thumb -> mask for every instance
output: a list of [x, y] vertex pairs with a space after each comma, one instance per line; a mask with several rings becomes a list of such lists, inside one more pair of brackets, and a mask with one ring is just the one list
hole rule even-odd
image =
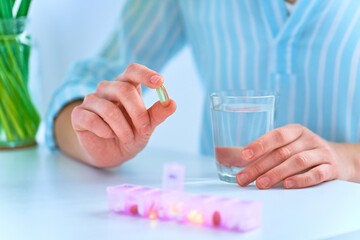
[[149, 114], [150, 118], [151, 126], [152, 130], [153, 130], [160, 124], [164, 121], [171, 115], [175, 112], [177, 107], [175, 101], [171, 100], [169, 106], [165, 107], [158, 101], [148, 109]]

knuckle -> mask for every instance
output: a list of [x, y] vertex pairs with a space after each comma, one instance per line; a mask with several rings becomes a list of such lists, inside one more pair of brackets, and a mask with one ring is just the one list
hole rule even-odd
[[97, 89], [96, 92], [98, 92], [107, 87], [107, 86], [109, 82], [107, 81], [102, 81], [97, 85]]
[[294, 160], [295, 160], [295, 164], [301, 168], [304, 169], [308, 166], [308, 160], [309, 162], [307, 155], [305, 154], [300, 154], [296, 156]]
[[258, 139], [256, 142], [255, 148], [257, 148], [259, 152], [264, 152], [266, 148], [265, 143], [262, 139]]
[[312, 134], [308, 137], [308, 141], [312, 144], [314, 145], [318, 143], [319, 142], [319, 138], [316, 134]]
[[86, 103], [93, 102], [96, 98], [96, 97], [94, 93], [89, 93], [91, 94], [86, 95], [84, 99], [84, 103]]
[[248, 171], [249, 175], [253, 175], [253, 177], [256, 177], [262, 174], [263, 172], [263, 168], [261, 164], [257, 163], [254, 163], [256, 164], [252, 165], [251, 169]]
[[281, 180], [283, 177], [282, 171], [279, 169], [276, 168], [272, 170], [269, 174], [270, 179]]
[[84, 118], [83, 119], [84, 122], [86, 126], [88, 126], [89, 129], [91, 129], [95, 127], [96, 123], [97, 120], [96, 115], [90, 115]]
[[137, 113], [135, 117], [136, 121], [137, 121], [144, 124], [149, 122], [149, 116], [147, 111], [143, 111], [138, 113]]
[[138, 69], [139, 68], [139, 64], [135, 63], [130, 63], [132, 64], [129, 64], [125, 71], [126, 75], [128, 73], [130, 73]]
[[311, 176], [307, 175], [305, 175], [302, 179], [302, 185], [304, 186], [308, 186], [312, 185], [313, 181], [313, 178]]
[[322, 182], [326, 180], [326, 174], [323, 170], [319, 169], [317, 169], [314, 173], [314, 177], [317, 182]]
[[78, 116], [79, 112], [81, 108], [79, 106], [75, 106], [77, 107], [74, 107], [71, 113], [71, 117], [74, 118], [72, 117]]
[[284, 160], [288, 159], [291, 155], [291, 151], [290, 151], [289, 147], [283, 147], [277, 150], [277, 152], [278, 158]]
[[123, 96], [127, 96], [131, 95], [135, 90], [136, 92], [136, 88], [131, 83], [125, 82], [117, 82], [119, 83], [115, 84], [116, 91], [123, 95]]
[[122, 82], [124, 78], [125, 72], [126, 71], [123, 72], [117, 76], [114, 82]]
[[275, 129], [273, 135], [274, 133], [274, 140], [277, 142], [285, 142], [286, 140], [286, 135], [285, 131], [281, 128], [277, 128], [279, 129]]
[[304, 130], [305, 128], [303, 125], [299, 124], [292, 124], [293, 127], [298, 130]]
[[130, 143], [132, 142], [134, 137], [133, 136], [133, 132], [129, 130], [124, 130], [122, 133], [121, 140], [125, 143]]
[[327, 157], [332, 155], [332, 150], [331, 148], [326, 146], [327, 147], [322, 147], [320, 150], [322, 159], [326, 161], [327, 160], [329, 159], [329, 157]]
[[159, 118], [157, 114], [154, 114], [154, 112], [149, 112], [149, 116], [151, 120], [151, 123], [155, 125], [156, 126], [160, 124], [163, 120]]
[[106, 107], [104, 106], [105, 110], [104, 108], [104, 113], [106, 117], [112, 120], [114, 120], [118, 119], [120, 109], [119, 108], [112, 104], [113, 105], [106, 106]]
[[114, 135], [113, 131], [109, 128], [109, 130], [108, 128], [105, 134], [104, 133], [105, 137], [106, 138], [112, 138]]
[[71, 113], [71, 117], [72, 125], [74, 125], [74, 123], [77, 123], [80, 117], [81, 109], [79, 106], [78, 106], [74, 107], [74, 108]]

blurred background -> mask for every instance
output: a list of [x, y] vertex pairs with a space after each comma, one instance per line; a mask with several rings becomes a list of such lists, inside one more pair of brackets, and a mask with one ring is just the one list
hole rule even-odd
[[[37, 0], [32, 3], [29, 14], [30, 23], [29, 31], [33, 38], [35, 51], [33, 56], [36, 60], [32, 67], [36, 70], [30, 84], [30, 88], [35, 102], [43, 117], [46, 112], [53, 93], [63, 82], [68, 69], [78, 60], [89, 58], [99, 51], [115, 26], [122, 10], [125, 0]], [[157, 128], [150, 141], [148, 147], [162, 147], [173, 150], [194, 153], [199, 153], [199, 136], [202, 113], [202, 108], [204, 93], [193, 61], [191, 49], [187, 46], [174, 58], [167, 64], [161, 73], [165, 79], [165, 85], [171, 98], [177, 102], [178, 108], [175, 114], [165, 121], [166, 122]], [[143, 95], [146, 106], [150, 106], [158, 99], [155, 91], [148, 91]], [[44, 125], [42, 124], [39, 134], [39, 139], [43, 141], [43, 131]]]

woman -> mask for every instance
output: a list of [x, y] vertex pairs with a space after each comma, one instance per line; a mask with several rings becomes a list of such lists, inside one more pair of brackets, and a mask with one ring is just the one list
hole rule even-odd
[[[110, 167], [117, 166], [133, 157], [144, 148], [155, 128], [175, 111], [176, 105], [174, 101], [166, 108], [158, 102], [147, 110], [141, 98], [142, 84], [152, 89], [161, 86], [164, 81], [159, 72], [166, 62], [187, 43], [191, 45], [204, 86], [208, 92], [226, 89], [275, 89], [281, 93], [278, 121], [279, 128], [271, 131], [247, 146], [242, 153], [242, 158], [248, 161], [258, 160], [238, 174], [237, 181], [242, 187], [255, 180], [259, 189], [267, 189], [282, 181], [285, 188], [302, 188], [337, 179], [360, 182], [360, 110], [356, 103], [360, 103], [360, 30], [360, 2], [356, 0], [300, 1], [292, 5], [281, 0], [267, 0], [197, 1], [183, 0], [147, 1], [135, 0], [127, 2], [119, 23], [108, 43], [96, 58], [76, 64], [70, 72], [65, 83], [57, 92], [49, 109], [47, 120], [47, 141], [51, 147], [59, 146], [65, 153], [76, 159], [97, 167]], [[203, 154], [213, 154], [207, 98], [205, 102], [201, 145]]]

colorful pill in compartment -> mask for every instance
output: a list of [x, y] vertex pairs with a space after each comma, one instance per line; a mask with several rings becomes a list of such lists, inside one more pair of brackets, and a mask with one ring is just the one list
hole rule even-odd
[[141, 207], [142, 207], [140, 213], [141, 216], [152, 219], [157, 219], [158, 217], [158, 213], [160, 206], [160, 202], [161, 196], [163, 193], [163, 191], [161, 189], [157, 188], [153, 188], [153, 189], [148, 191], [144, 193], [143, 199], [143, 203]]
[[207, 217], [208, 213], [208, 206], [204, 204], [204, 200], [205, 200], [210, 197], [206, 195], [188, 195], [184, 203], [184, 205], [182, 217], [180, 221], [183, 222], [187, 222], [199, 225], [209, 225], [208, 223], [210, 222], [210, 218]]
[[[133, 200], [133, 204], [131, 205], [129, 210], [132, 215], [137, 215], [143, 217], [147, 217], [147, 213], [148, 209], [147, 205], [148, 200], [147, 196], [152, 193], [157, 191], [157, 189], [151, 188], [144, 188], [134, 193], [137, 194], [136, 199], [131, 199]], [[131, 201], [128, 202], [131, 203]]]
[[184, 206], [185, 196], [182, 192], [172, 191], [164, 191], [164, 192], [161, 197], [160, 202], [160, 208], [159, 217], [164, 220], [176, 220], [180, 218], [181, 218], [183, 211]]
[[107, 190], [108, 198], [108, 202], [109, 210], [110, 210], [116, 213], [124, 213], [125, 211], [125, 192], [135, 188], [139, 188], [139, 186], [127, 184], [122, 184], [124, 185], [121, 185], [113, 187], [108, 187]]
[[219, 228], [223, 227], [224, 216], [223, 212], [225, 211], [223, 210], [221, 205], [224, 200], [225, 199], [217, 196], [207, 196], [207, 198], [203, 200], [202, 205], [206, 206], [206, 208], [203, 213], [204, 215], [204, 224], [209, 227], [212, 227]]
[[130, 190], [124, 192], [125, 207], [124, 212], [126, 214], [130, 215], [135, 216], [139, 215], [139, 212], [144, 204], [144, 196], [146, 192], [152, 189], [153, 188], [147, 187], [137, 187], [139, 188], [128, 189]]

